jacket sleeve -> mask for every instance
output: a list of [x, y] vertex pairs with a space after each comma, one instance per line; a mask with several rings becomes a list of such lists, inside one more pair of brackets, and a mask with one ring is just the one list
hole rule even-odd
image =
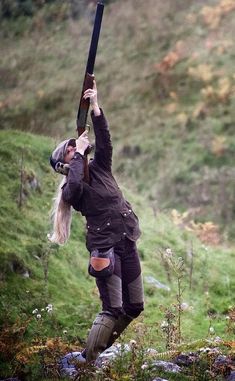
[[93, 111], [91, 112], [91, 116], [93, 124], [95, 136], [95, 151], [94, 158], [93, 162], [97, 164], [104, 169], [108, 171], [111, 171], [112, 163], [112, 151], [113, 151], [110, 134], [107, 121], [102, 110], [103, 109], [100, 109], [101, 113], [99, 116], [95, 116]]
[[63, 185], [62, 190], [62, 194], [63, 200], [67, 202], [72, 205], [73, 205], [75, 201], [77, 202], [81, 196], [83, 191], [83, 180], [82, 182], [84, 175], [84, 163], [82, 155], [76, 152], [73, 158], [70, 162], [70, 167], [69, 172], [67, 178], [67, 182]]

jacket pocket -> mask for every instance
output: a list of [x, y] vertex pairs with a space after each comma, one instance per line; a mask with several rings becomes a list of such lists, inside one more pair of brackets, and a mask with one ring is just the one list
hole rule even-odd
[[98, 216], [94, 220], [94, 216], [92, 219], [92, 221], [87, 220], [87, 226], [86, 224], [87, 230], [88, 232], [97, 233], [99, 233], [109, 229], [111, 225], [111, 218], [110, 216], [106, 216], [106, 218]]

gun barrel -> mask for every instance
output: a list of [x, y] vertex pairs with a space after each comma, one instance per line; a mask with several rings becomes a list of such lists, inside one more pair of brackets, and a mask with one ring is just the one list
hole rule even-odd
[[87, 116], [90, 104], [89, 99], [85, 100], [83, 99], [83, 95], [85, 90], [93, 85], [93, 80], [91, 76], [93, 74], [99, 38], [100, 33], [103, 14], [104, 6], [103, 2], [97, 2], [96, 12], [92, 35], [90, 45], [88, 57], [85, 74], [83, 84], [82, 92], [79, 105], [77, 116], [77, 128], [79, 136], [84, 130], [86, 125]]
[[104, 4], [103, 4], [99, 2], [97, 5], [96, 13], [93, 31], [90, 46], [88, 57], [88, 59], [86, 69], [86, 73], [93, 74], [97, 49], [98, 45], [99, 38], [103, 14]]
[[[83, 99], [83, 96], [85, 89], [93, 87], [93, 76], [95, 61], [97, 50], [100, 32], [103, 14], [104, 5], [103, 2], [98, 2], [97, 4], [92, 36], [90, 46], [86, 68], [81, 96], [78, 110], [77, 115], [77, 131], [79, 137], [83, 133], [86, 127], [87, 116], [88, 114], [90, 103], [89, 99]], [[85, 153], [84, 170], [84, 178], [87, 183], [89, 183], [89, 168], [87, 156], [88, 151]]]

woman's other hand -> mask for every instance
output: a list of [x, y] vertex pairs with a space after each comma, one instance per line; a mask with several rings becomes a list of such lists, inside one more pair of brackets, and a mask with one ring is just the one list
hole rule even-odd
[[100, 109], [98, 104], [98, 100], [97, 91], [96, 81], [94, 79], [93, 84], [93, 88], [87, 89], [84, 93], [83, 98], [86, 99], [90, 98], [90, 105], [94, 112], [95, 116], [99, 116], [101, 114]]
[[88, 136], [88, 131], [86, 130], [78, 137], [80, 138], [76, 139], [76, 152], [78, 152], [83, 155], [85, 155], [84, 154], [86, 150], [89, 146], [90, 144]]

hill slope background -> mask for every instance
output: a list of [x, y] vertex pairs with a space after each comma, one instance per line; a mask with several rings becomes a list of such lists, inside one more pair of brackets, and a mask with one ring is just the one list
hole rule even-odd
[[[150, 1], [146, 4], [131, 0], [127, 2], [116, 2], [106, 7], [96, 66], [96, 76], [99, 87], [100, 99], [109, 119], [116, 147], [115, 169], [130, 185], [149, 197], [158, 209], [176, 208], [182, 211], [190, 209], [192, 217], [200, 221], [212, 220], [221, 226], [226, 236], [233, 237], [234, 227], [234, 136], [233, 132], [234, 116], [234, 72], [233, 68], [234, 48], [232, 41], [234, 27], [234, 2], [230, 0], [199, 2]], [[45, 11], [35, 15], [27, 29], [18, 36], [14, 36], [15, 25], [19, 25], [19, 21], [12, 21], [3, 28], [1, 78], [3, 90], [1, 96], [1, 127], [18, 129], [50, 135], [56, 139], [61, 136], [74, 135], [74, 123], [90, 38], [91, 24], [87, 14], [76, 22], [70, 19], [64, 21], [67, 15], [67, 9], [60, 6], [51, 17], [55, 22], [46, 23]]]
[[[234, 237], [234, 108], [233, 34], [235, 5], [233, 1], [165, 1], [149, 0], [145, 3], [131, 0], [112, 3], [106, 7], [95, 73], [99, 87], [100, 101], [109, 120], [114, 144], [114, 171], [121, 183], [125, 195], [132, 203], [139, 216], [143, 233], [139, 243], [144, 275], [146, 306], [144, 314], [128, 332], [126, 338], [136, 336], [144, 347], [152, 345], [161, 351], [170, 344], [162, 326], [169, 311], [176, 315], [171, 324], [177, 331], [177, 280], [182, 277], [184, 291], [181, 300], [186, 309], [182, 314], [182, 339], [186, 341], [216, 335], [228, 337], [234, 332], [233, 308], [234, 302], [234, 248], [231, 243]], [[42, 371], [34, 364], [30, 371], [27, 367], [29, 360], [24, 351], [29, 346], [48, 343], [49, 338], [55, 337], [76, 347], [82, 347], [89, 327], [99, 307], [98, 295], [93, 281], [87, 274], [87, 253], [84, 246], [84, 221], [76, 214], [73, 219], [72, 236], [68, 245], [59, 248], [48, 244], [46, 236], [50, 228], [49, 211], [58, 179], [49, 168], [48, 157], [55, 144], [62, 138], [75, 135], [75, 118], [91, 32], [91, 13], [86, 12], [77, 22], [68, 17], [68, 7], [47, 5], [30, 17], [2, 20], [1, 37], [1, 85], [0, 106], [2, 170], [1, 175], [1, 322], [3, 327], [0, 338], [0, 344], [4, 354], [1, 359], [1, 376], [7, 376], [26, 366], [25, 374], [35, 380]], [[46, 313], [50, 304], [54, 307], [52, 314]], [[156, 288], [157, 280], [166, 288]], [[182, 268], [179, 258], [183, 258], [184, 264]]]
[[[54, 192], [57, 176], [51, 173], [46, 161], [53, 144], [48, 138], [18, 131], [1, 131], [1, 154], [9, 160], [3, 162], [1, 174], [1, 215], [0, 219], [1, 245], [1, 294], [0, 373], [2, 377], [17, 375], [30, 380], [37, 380], [46, 375], [56, 377], [58, 356], [71, 350], [77, 350], [84, 346], [87, 332], [99, 308], [99, 300], [94, 280], [87, 273], [88, 252], [86, 252], [84, 238], [85, 227], [84, 222], [76, 213], [73, 218], [72, 233], [69, 243], [63, 247], [49, 244], [47, 240], [47, 234], [50, 229], [48, 212]], [[212, 339], [216, 336], [228, 340], [234, 332], [233, 307], [234, 299], [234, 270], [232, 264], [234, 260], [234, 249], [220, 246], [212, 247], [206, 245], [196, 238], [194, 233], [183, 230], [176, 226], [170, 217], [162, 213], [154, 214], [152, 208], [146, 206], [146, 200], [122, 186], [125, 196], [132, 202], [140, 219], [142, 235], [139, 241], [139, 247], [143, 270], [145, 293], [145, 310], [141, 317], [131, 326], [123, 340], [127, 341], [131, 338], [137, 340], [140, 352], [150, 346], [160, 351], [174, 347], [178, 343], [183, 342], [190, 343], [197, 339]], [[18, 161], [24, 149], [23, 165]], [[211, 239], [210, 230], [204, 237]], [[166, 331], [166, 320], [171, 331]], [[200, 341], [195, 345], [200, 347], [204, 344]]]

